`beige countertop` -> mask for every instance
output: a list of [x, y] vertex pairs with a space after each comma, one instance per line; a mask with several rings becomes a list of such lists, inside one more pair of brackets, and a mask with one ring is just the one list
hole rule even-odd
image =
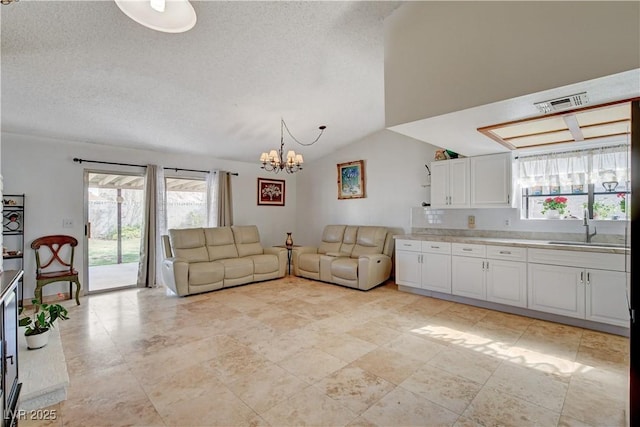
[[594, 252], [620, 254], [629, 254], [631, 249], [621, 246], [606, 246], [609, 244], [604, 244], [592, 243], [588, 245], [576, 242], [551, 243], [547, 240], [512, 239], [506, 238], [476, 237], [456, 236], [421, 234], [409, 234], [407, 235], [394, 235], [394, 239], [429, 241], [436, 241], [456, 243], [464, 243], [494, 245], [559, 250], [564, 250], [586, 252]]

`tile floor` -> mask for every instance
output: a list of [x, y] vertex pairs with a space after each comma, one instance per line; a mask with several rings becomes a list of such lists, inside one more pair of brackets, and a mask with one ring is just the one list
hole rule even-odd
[[626, 422], [628, 379], [628, 342], [625, 338], [400, 292], [392, 282], [367, 292], [291, 277], [183, 298], [166, 295], [166, 289], [134, 289], [82, 298], [82, 306], [69, 305], [71, 320], [59, 324], [71, 382], [67, 400], [53, 407], [58, 419], [48, 422], [21, 422], [21, 426], [34, 425], [95, 426], [103, 425], [192, 426], [412, 426], [623, 426]]

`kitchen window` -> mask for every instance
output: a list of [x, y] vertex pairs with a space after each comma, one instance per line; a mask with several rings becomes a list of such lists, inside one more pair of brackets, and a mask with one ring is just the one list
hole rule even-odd
[[629, 145], [624, 144], [612, 146], [518, 157], [519, 171], [519, 182], [522, 192], [522, 219], [582, 219], [586, 211], [590, 219], [605, 220], [624, 220], [628, 219], [630, 195], [629, 167], [630, 157]]

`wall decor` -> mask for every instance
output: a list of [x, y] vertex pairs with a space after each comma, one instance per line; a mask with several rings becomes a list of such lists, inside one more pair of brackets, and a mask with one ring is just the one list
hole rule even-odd
[[260, 178], [257, 178], [258, 187], [257, 202], [258, 205], [277, 206], [285, 206], [285, 181], [283, 180]]
[[365, 198], [365, 177], [364, 160], [360, 160], [350, 162], [337, 164], [337, 169], [338, 179], [337, 183], [338, 189], [338, 199], [344, 199]]

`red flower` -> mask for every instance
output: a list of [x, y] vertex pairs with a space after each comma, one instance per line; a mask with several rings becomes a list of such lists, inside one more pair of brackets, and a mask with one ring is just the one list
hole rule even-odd
[[623, 200], [626, 196], [626, 194], [624, 193], [617, 193], [617, 197], [619, 198], [623, 198]]
[[548, 203], [549, 203], [553, 201], [553, 200], [552, 198], [548, 198], [543, 202]]

